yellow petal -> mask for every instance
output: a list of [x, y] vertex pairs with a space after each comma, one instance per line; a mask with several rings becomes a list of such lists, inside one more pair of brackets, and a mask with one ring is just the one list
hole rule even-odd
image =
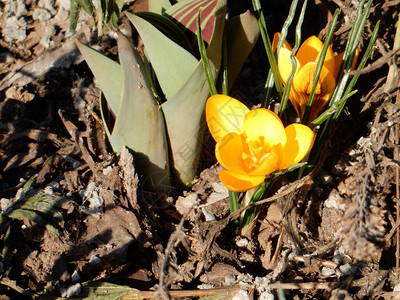
[[280, 169], [280, 165], [282, 158], [283, 153], [281, 144], [278, 144], [278, 145], [272, 148], [269, 152], [265, 154], [265, 158], [259, 166], [253, 171], [248, 174], [254, 176], [257, 176], [263, 175], [265, 176], [274, 172]]
[[242, 127], [244, 116], [250, 111], [246, 106], [239, 101], [235, 99], [225, 95], [212, 95], [207, 101], [205, 110], [206, 114], [206, 119], [208, 127], [212, 136], [217, 142], [221, 140], [227, 133], [234, 132], [239, 133], [242, 131]]
[[[318, 62], [319, 56], [320, 58], [320, 53], [323, 47], [323, 42], [319, 38], [315, 36], [311, 36], [302, 44], [299, 50], [296, 55], [302, 67], [309, 62]], [[324, 66], [333, 74], [335, 74], [336, 68], [336, 62], [334, 53], [330, 45], [328, 47], [324, 62]]]
[[301, 117], [303, 116], [308, 98], [308, 96], [304, 97], [302, 97], [302, 95], [297, 93], [294, 88], [291, 88], [290, 91], [289, 95], [289, 99], [296, 111], [298, 116]]
[[303, 66], [309, 62], [314, 62], [323, 48], [323, 44], [319, 38], [315, 36], [311, 36], [305, 41], [303, 43], [300, 47], [296, 55], [296, 57], [299, 61], [302, 67]]
[[314, 134], [312, 130], [307, 126], [300, 124], [291, 124], [285, 128], [286, 133], [287, 137], [287, 142], [283, 149], [283, 157], [281, 161], [280, 169], [285, 169], [301, 161], [307, 154], [311, 149], [313, 145], [314, 141]]
[[[281, 34], [278, 32], [274, 34], [272, 45], [272, 49], [275, 53], [277, 45]], [[289, 43], [285, 40], [282, 46], [282, 48], [283, 48], [287, 49], [291, 51], [292, 49], [292, 48]]]
[[[297, 106], [301, 108], [300, 109], [303, 115], [310, 94], [311, 92], [317, 63], [313, 62], [312, 63], [308, 63], [300, 69], [298, 73], [294, 77], [292, 85], [293, 93], [295, 95], [295, 99], [290, 101], [295, 101]], [[329, 72], [328, 69], [323, 66], [320, 75], [316, 89], [315, 94], [313, 105], [315, 105], [314, 111], [316, 115], [323, 109], [328, 102], [335, 88], [336, 83], [332, 73]], [[317, 108], [319, 109], [317, 112]]]
[[242, 157], [243, 150], [242, 139], [239, 134], [235, 133], [230, 133], [225, 135], [223, 139], [216, 143], [215, 154], [218, 161], [223, 167], [234, 172], [244, 173], [247, 171], [244, 165]]
[[219, 173], [219, 177], [223, 184], [230, 190], [234, 192], [243, 192], [251, 189], [257, 186], [264, 181], [266, 176], [252, 176], [245, 174], [237, 173], [227, 170], [223, 170]]
[[282, 144], [286, 143], [286, 136], [284, 128], [282, 122], [276, 114], [269, 110], [264, 108], [260, 108], [253, 110], [246, 114], [243, 124], [243, 131], [246, 135], [249, 140], [257, 140], [261, 137], [265, 138], [264, 139], [264, 144], [271, 149], [278, 144]]
[[[283, 84], [287, 84], [286, 83], [292, 71], [292, 64], [290, 59], [290, 55], [291, 51], [285, 48], [281, 48], [278, 55], [278, 68]], [[295, 74], [297, 73], [300, 67], [300, 64], [296, 57], [295, 58], [297, 62], [297, 65]]]
[[[331, 71], [332, 76], [336, 79], [336, 78], [334, 75], [336, 71], [336, 61], [334, 53], [330, 45], [328, 47], [324, 62], [324, 67], [326, 67], [327, 68], [330, 73]], [[319, 58], [319, 54], [315, 61], [317, 63]]]

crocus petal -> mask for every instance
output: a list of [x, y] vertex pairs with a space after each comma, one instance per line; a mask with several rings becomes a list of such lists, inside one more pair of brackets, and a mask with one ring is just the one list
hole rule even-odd
[[[278, 31], [277, 33], [274, 34], [272, 45], [272, 49], [275, 53], [277, 45], [281, 35]], [[282, 46], [282, 48], [288, 49], [290, 52], [292, 49], [292, 48], [289, 43], [285, 40]]]
[[[290, 55], [291, 51], [285, 48], [281, 48], [278, 54], [278, 68], [283, 84], [287, 84], [286, 83], [292, 71], [292, 64], [290, 59]], [[300, 63], [295, 56], [296, 61], [297, 61], [295, 74], [297, 73], [300, 67]]]
[[[308, 63], [300, 69], [294, 78], [292, 83], [293, 93], [296, 98], [294, 99], [289, 99], [293, 102], [291, 103], [296, 102], [296, 105], [300, 106], [302, 113], [300, 116], [301, 117], [304, 112], [309, 96], [311, 92], [316, 68], [317, 63], [313, 62], [314, 63]], [[328, 69], [323, 66], [320, 75], [316, 89], [315, 94], [313, 105], [315, 105], [314, 111], [314, 115], [319, 113], [325, 106], [328, 102], [335, 88], [335, 80], [332, 73], [328, 71]], [[317, 112], [317, 108], [319, 109]]]
[[216, 143], [215, 154], [218, 161], [223, 167], [230, 170], [234, 172], [242, 173], [246, 172], [242, 157], [243, 150], [242, 139], [239, 134], [235, 133], [230, 133], [225, 135], [223, 139]]
[[246, 135], [249, 140], [256, 140], [260, 138], [260, 137], [264, 137], [264, 144], [271, 149], [278, 144], [282, 144], [286, 143], [286, 136], [282, 122], [276, 114], [269, 110], [264, 108], [261, 108], [253, 110], [246, 114], [243, 123], [243, 131]]
[[323, 44], [321, 40], [317, 37], [315, 36], [311, 36], [305, 41], [303, 43], [300, 47], [296, 55], [296, 57], [299, 61], [302, 67], [303, 66], [309, 62], [314, 62], [323, 48]]
[[242, 129], [243, 120], [245, 115], [249, 112], [249, 109], [243, 104], [239, 101], [235, 99], [225, 95], [212, 95], [207, 101], [205, 110], [206, 112], [206, 119], [210, 132], [213, 137], [217, 142], [221, 140], [226, 134], [233, 132], [240, 133]]
[[265, 180], [266, 176], [252, 176], [245, 174], [237, 173], [227, 170], [223, 170], [219, 173], [219, 177], [222, 182], [230, 191], [237, 192], [243, 192], [252, 189], [252, 188], [257, 186]]
[[281, 144], [278, 144], [278, 145], [274, 147], [267, 153], [265, 158], [259, 166], [253, 171], [249, 173], [249, 175], [256, 176], [267, 175], [272, 173], [280, 169], [280, 163], [282, 159], [283, 153]]
[[[318, 62], [319, 56], [320, 58], [320, 53], [323, 47], [323, 43], [320, 39], [315, 36], [311, 36], [302, 44], [299, 50], [296, 55], [297, 58], [302, 66], [310, 62]], [[330, 45], [328, 47], [324, 61], [324, 65], [333, 75], [336, 69], [336, 62], [334, 53]]]
[[302, 97], [294, 90], [296, 89], [291, 88], [289, 94], [289, 99], [296, 111], [298, 116], [302, 117], [305, 111], [306, 104], [308, 99], [308, 97]]
[[[336, 71], [336, 59], [333, 51], [330, 45], [328, 47], [324, 62], [324, 67], [326, 67], [330, 73], [331, 72], [333, 76], [334, 75]], [[318, 54], [318, 56], [315, 61], [317, 63], [320, 56]], [[334, 78], [336, 79], [335, 75]], [[340, 67], [340, 64], [339, 65]]]
[[280, 169], [285, 169], [301, 161], [311, 149], [313, 145], [314, 141], [314, 134], [312, 130], [307, 126], [300, 124], [291, 124], [285, 128], [286, 133], [287, 137], [287, 142], [284, 146], [283, 151], [283, 155], [280, 166]]

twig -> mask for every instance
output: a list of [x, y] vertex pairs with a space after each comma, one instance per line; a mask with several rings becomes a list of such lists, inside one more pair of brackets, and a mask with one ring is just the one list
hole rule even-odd
[[5, 277], [0, 279], [0, 284], [1, 284], [10, 288], [22, 295], [29, 296], [34, 296], [33, 294], [26, 290], [18, 286], [15, 281], [8, 279], [10, 278]]
[[177, 228], [170, 237], [165, 251], [163, 264], [162, 265], [159, 276], [159, 284], [156, 292], [158, 296], [160, 296], [164, 299], [170, 299], [170, 296], [174, 296], [168, 292], [165, 283], [165, 275], [167, 274], [167, 270], [169, 265], [171, 254], [174, 248], [182, 237], [182, 233], [184, 236], [184, 232], [182, 230], [184, 222], [189, 214], [192, 210], [197, 204], [194, 204], [182, 218]]
[[82, 134], [74, 124], [70, 121], [66, 120], [60, 109], [59, 111], [59, 115], [65, 127], [75, 142], [82, 154], [82, 157], [85, 161], [93, 173], [96, 173], [95, 163], [87, 148], [85, 147]]
[[[400, 214], [400, 207], [398, 199], [399, 199], [400, 195], [400, 190], [399, 173], [400, 173], [398, 164], [397, 166], [396, 164], [395, 172], [396, 192], [396, 223], [398, 223], [400, 218], [399, 216]], [[396, 274], [398, 278], [399, 276], [400, 254], [400, 231], [398, 226], [396, 229]], [[399, 123], [395, 124], [395, 144], [398, 145], [399, 143], [399, 128], [398, 124]], [[400, 157], [399, 156], [399, 150], [397, 146], [394, 150], [394, 156], [397, 161], [399, 161]], [[400, 93], [398, 89], [396, 99], [396, 103], [400, 103]]]
[[384, 55], [375, 61], [364, 68], [360, 70], [355, 70], [348, 72], [351, 75], [360, 75], [369, 73], [375, 70], [380, 68], [386, 64], [390, 63], [393, 57], [394, 57], [400, 53], [400, 49], [396, 49], [385, 53]]

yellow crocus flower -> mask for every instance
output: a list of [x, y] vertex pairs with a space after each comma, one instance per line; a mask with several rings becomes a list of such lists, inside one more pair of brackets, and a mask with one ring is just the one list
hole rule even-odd
[[218, 161], [225, 169], [219, 173], [219, 178], [230, 191], [241, 192], [249, 190], [263, 182], [268, 174], [280, 170], [285, 169], [301, 161], [312, 147], [314, 140], [314, 132], [308, 127], [301, 124], [291, 124], [285, 128], [277, 115], [273, 112], [264, 108], [250, 110], [238, 100], [225, 95], [213, 95], [206, 102], [206, 119], [211, 134], [216, 141], [215, 155]]
[[[290, 91], [289, 98], [299, 117], [302, 118], [304, 114], [309, 96], [311, 92], [315, 73], [320, 53], [323, 47], [323, 43], [317, 36], [311, 36], [301, 45], [295, 57], [297, 64], [297, 68], [294, 75]], [[336, 79], [340, 66], [343, 55], [341, 54], [335, 56], [331, 46], [329, 46], [326, 55], [316, 89], [316, 91], [310, 113], [309, 122], [315, 119], [328, 103], [332, 95], [336, 85]], [[292, 70], [292, 66], [290, 56], [292, 49], [286, 40], [278, 54], [278, 68], [283, 84], [286, 84]], [[273, 49], [275, 49], [281, 33], [275, 33], [273, 41]]]

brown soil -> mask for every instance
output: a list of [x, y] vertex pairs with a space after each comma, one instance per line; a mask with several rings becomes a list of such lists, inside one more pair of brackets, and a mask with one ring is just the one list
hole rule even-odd
[[[149, 193], [141, 188], [142, 177], [135, 173], [132, 155], [127, 151], [114, 156], [107, 141], [99, 111], [99, 91], [93, 83], [93, 76], [75, 47], [76, 39], [99, 48], [111, 57], [116, 57], [115, 41], [106, 35], [99, 41], [83, 19], [75, 34], [68, 34], [69, 21], [68, 16], [69, 1], [38, 1], [29, 0], [0, 3], [4, 12], [0, 21], [2, 36], [0, 44], [0, 192], [2, 217], [0, 221], [2, 277], [0, 281], [1, 299], [31, 298], [36, 295], [54, 297], [83, 296], [92, 291], [100, 297], [110, 296], [175, 298], [264, 299], [282, 292], [287, 299], [397, 299], [399, 266], [396, 247], [398, 221], [399, 173], [398, 139], [400, 118], [399, 78], [388, 79], [388, 64], [399, 63], [392, 51], [399, 8], [398, 1], [383, 1], [373, 4], [360, 48], [364, 50], [375, 24], [381, 20], [379, 36], [367, 69], [356, 87], [358, 93], [352, 97], [328, 143], [318, 170], [293, 184], [280, 179], [272, 195], [259, 203], [260, 213], [252, 229], [238, 236], [232, 232], [227, 189], [218, 180], [219, 165], [215, 165], [212, 143], [206, 138], [199, 175], [190, 191], [171, 190], [170, 195]], [[262, 92], [268, 68], [263, 46], [260, 42], [250, 56], [232, 91], [232, 95], [249, 104], [256, 104]], [[347, 38], [355, 10], [347, 1], [322, 1], [318, 6], [311, 2], [303, 35], [321, 34], [329, 16], [327, 9], [343, 8], [340, 28], [335, 36], [334, 49], [340, 49]], [[264, 10], [271, 23], [270, 32], [278, 31], [286, 15], [286, 1], [270, 1]], [[43, 214], [33, 219], [18, 215], [8, 220], [10, 205], [29, 206], [38, 196]], [[232, 14], [244, 11], [249, 5], [231, 6]], [[10, 25], [25, 20], [15, 31], [10, 31]], [[134, 10], [134, 2], [128, 2], [123, 10]], [[131, 32], [123, 16], [120, 24]], [[22, 27], [27, 36], [15, 34]]]

